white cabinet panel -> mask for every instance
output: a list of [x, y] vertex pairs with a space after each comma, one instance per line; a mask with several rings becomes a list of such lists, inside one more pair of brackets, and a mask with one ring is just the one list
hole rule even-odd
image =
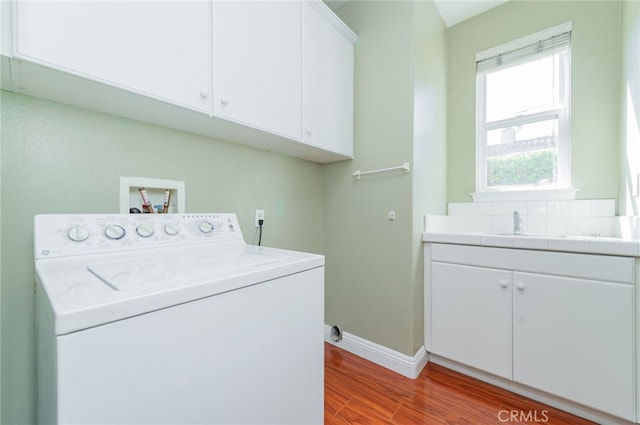
[[16, 56], [25, 59], [188, 108], [210, 113], [211, 70], [211, 4], [206, 1], [152, 1], [16, 1]]
[[513, 380], [631, 420], [635, 419], [634, 413], [633, 342], [633, 313], [634, 289], [632, 285], [610, 283], [516, 272], [514, 276]]
[[512, 328], [511, 312], [512, 298], [511, 272], [502, 270], [480, 268], [434, 262], [431, 269], [432, 277], [431, 295], [433, 300], [431, 304], [432, 330], [432, 352], [451, 359], [506, 378], [511, 379], [511, 362]]
[[323, 5], [311, 4], [307, 1], [303, 5], [303, 105], [302, 142], [351, 157], [353, 156], [353, 94], [354, 52], [353, 43], [324, 16], [320, 12]]
[[[425, 345], [432, 353], [609, 414], [634, 422], [636, 405], [635, 348], [637, 330], [634, 325], [636, 306], [636, 287], [628, 272], [634, 268], [634, 258], [438, 244], [428, 244], [425, 248]], [[622, 281], [612, 283], [603, 276]]]
[[[73, 105], [322, 163], [351, 159], [353, 151], [353, 46], [357, 36], [320, 0], [306, 0], [303, 31], [303, 0], [212, 1], [208, 0], [133, 0], [111, 1], [74, 0], [37, 0], [31, 1], [2, 2], [2, 53], [7, 56], [3, 62], [2, 89]], [[303, 120], [309, 131], [303, 139]], [[306, 70], [303, 90], [303, 62]]]
[[214, 68], [213, 72], [214, 98], [213, 107], [214, 115], [223, 118], [299, 141], [301, 129], [301, 3], [297, 1], [215, 1], [213, 13]]
[[9, 1], [0, 1], [0, 55], [3, 55], [7, 57], [11, 57], [13, 53], [13, 40], [12, 27], [13, 29], [12, 20], [12, 12], [13, 4]]

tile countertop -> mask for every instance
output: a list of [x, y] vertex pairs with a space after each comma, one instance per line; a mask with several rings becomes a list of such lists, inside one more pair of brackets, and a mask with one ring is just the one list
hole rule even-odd
[[435, 232], [429, 231], [423, 233], [423, 242], [471, 245], [537, 250], [558, 251], [636, 257], [640, 257], [640, 239], [627, 239], [616, 237], [585, 236], [571, 235], [566, 236], [558, 235], [519, 235], [472, 231], [453, 231]]

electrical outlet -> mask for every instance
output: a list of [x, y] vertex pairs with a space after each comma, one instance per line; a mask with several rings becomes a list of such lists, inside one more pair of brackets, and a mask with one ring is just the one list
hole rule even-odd
[[264, 210], [260, 209], [256, 209], [255, 212], [255, 226], [256, 228], [260, 227], [259, 222], [259, 220], [264, 220], [265, 214]]

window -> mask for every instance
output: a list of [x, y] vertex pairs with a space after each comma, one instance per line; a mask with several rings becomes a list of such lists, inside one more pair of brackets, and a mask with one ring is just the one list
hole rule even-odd
[[477, 192], [491, 192], [570, 188], [570, 52], [571, 22], [480, 53], [476, 57], [477, 70], [476, 83], [477, 92], [476, 187]]

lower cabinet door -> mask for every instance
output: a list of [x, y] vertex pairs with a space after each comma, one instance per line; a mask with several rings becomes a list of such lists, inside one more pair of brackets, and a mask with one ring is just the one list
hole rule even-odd
[[432, 352], [443, 357], [510, 379], [512, 374], [511, 352], [512, 346], [512, 272], [510, 271], [432, 262], [432, 297], [435, 302], [431, 302], [432, 334]]
[[634, 421], [633, 313], [634, 289], [632, 285], [602, 282], [571, 278], [514, 272], [513, 277], [514, 290], [513, 299], [514, 318], [513, 341], [513, 379], [518, 382], [567, 399]]

